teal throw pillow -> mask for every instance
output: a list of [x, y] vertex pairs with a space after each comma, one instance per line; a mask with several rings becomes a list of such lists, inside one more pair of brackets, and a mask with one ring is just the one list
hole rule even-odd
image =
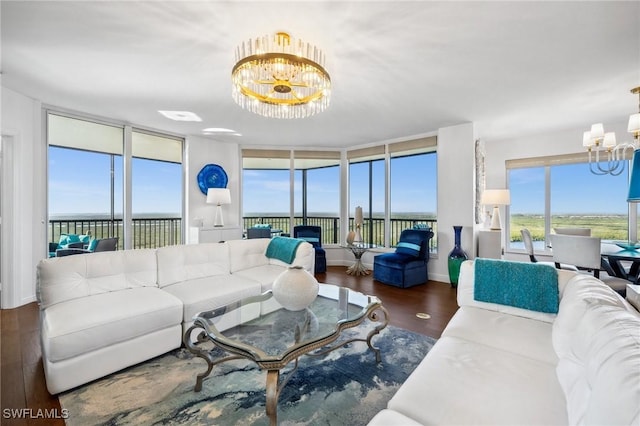
[[87, 249], [90, 251], [94, 251], [98, 241], [97, 239], [93, 238], [89, 243]]

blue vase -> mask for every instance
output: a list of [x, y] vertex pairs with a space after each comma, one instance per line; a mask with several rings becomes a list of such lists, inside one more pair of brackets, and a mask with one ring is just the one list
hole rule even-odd
[[453, 250], [449, 253], [448, 258], [448, 268], [449, 276], [452, 287], [457, 287], [460, 271], [461, 263], [468, 259], [467, 255], [461, 247], [461, 238], [462, 226], [454, 226], [454, 231], [455, 237]]

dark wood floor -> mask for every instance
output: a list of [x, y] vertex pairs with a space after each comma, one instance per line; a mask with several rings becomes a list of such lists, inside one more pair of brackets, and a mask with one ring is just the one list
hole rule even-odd
[[[60, 425], [64, 424], [63, 420], [39, 419], [7, 419], [7, 409], [31, 409], [31, 416], [43, 415], [43, 410], [61, 410], [57, 397], [49, 395], [46, 389], [42, 363], [39, 337], [38, 308], [35, 302], [18, 308], [0, 311], [0, 385], [0, 424], [13, 425]], [[457, 309], [456, 292], [449, 284], [431, 281], [424, 285], [403, 289], [385, 285], [373, 280], [371, 276], [353, 277], [345, 274], [345, 267], [331, 266], [326, 273], [317, 275], [319, 281], [344, 286], [366, 294], [375, 295], [381, 299], [390, 316], [390, 324], [435, 338], [439, 338], [445, 326]], [[432, 317], [426, 320], [416, 317], [416, 313], [427, 313]]]

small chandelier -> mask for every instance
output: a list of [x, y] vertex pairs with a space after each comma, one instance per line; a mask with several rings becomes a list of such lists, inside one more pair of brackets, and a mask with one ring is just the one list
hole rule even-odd
[[[615, 176], [621, 174], [624, 169], [625, 161], [625, 157], [627, 150], [633, 151], [640, 148], [640, 87], [631, 89], [631, 93], [639, 95], [639, 113], [632, 114], [629, 118], [628, 127], [628, 132], [633, 134], [634, 139], [632, 142], [628, 142], [617, 144], [614, 131], [605, 133], [602, 123], [593, 124], [590, 131], [585, 131], [583, 137], [583, 146], [587, 148], [589, 156], [589, 165], [591, 173], [598, 175], [604, 175], [609, 174]], [[606, 165], [601, 164], [600, 155], [601, 150], [606, 154]], [[592, 152], [595, 152], [595, 161], [593, 161]]]
[[325, 110], [329, 106], [331, 84], [330, 77], [324, 66], [324, 55], [320, 49], [300, 40], [292, 39], [288, 33], [279, 32], [272, 36], [266, 36], [242, 43], [236, 50], [236, 63], [232, 70], [233, 96], [235, 102], [243, 108], [260, 115], [273, 118], [305, 118]]

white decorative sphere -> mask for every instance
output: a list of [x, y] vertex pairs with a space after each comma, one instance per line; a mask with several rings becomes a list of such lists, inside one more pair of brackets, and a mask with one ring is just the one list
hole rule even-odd
[[301, 267], [291, 267], [279, 275], [274, 282], [272, 289], [273, 296], [284, 308], [293, 311], [298, 311], [306, 308], [316, 299], [319, 289], [318, 282], [313, 275], [308, 272]]

